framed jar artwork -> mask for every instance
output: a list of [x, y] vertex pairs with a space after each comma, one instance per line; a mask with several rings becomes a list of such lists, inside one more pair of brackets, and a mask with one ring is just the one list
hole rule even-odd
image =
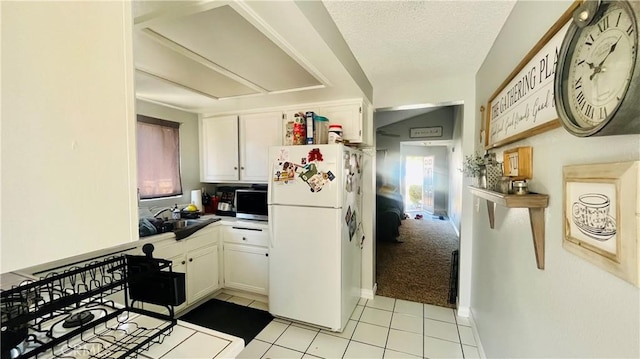
[[503, 151], [504, 176], [511, 177], [512, 180], [525, 180], [533, 178], [532, 163], [532, 146], [523, 146]]

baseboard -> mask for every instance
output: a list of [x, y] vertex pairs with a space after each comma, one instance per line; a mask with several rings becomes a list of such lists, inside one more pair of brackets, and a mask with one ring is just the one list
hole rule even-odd
[[457, 226], [455, 224], [451, 219], [452, 218], [448, 217], [449, 219], [449, 221], [453, 228], [456, 233], [457, 237], [460, 238], [460, 233]]
[[375, 283], [372, 289], [362, 288], [361, 289], [361, 297], [367, 299], [374, 299], [375, 294], [377, 290], [377, 283]]
[[472, 331], [474, 336], [474, 339], [476, 343], [476, 347], [480, 358], [483, 359], [487, 359], [486, 355], [477, 330], [477, 326], [474, 319], [473, 312], [468, 308], [467, 307], [468, 314], [468, 318], [471, 324]]
[[[265, 295], [248, 292], [241, 290], [227, 288], [223, 288], [221, 292], [232, 296], [236, 296], [243, 297], [249, 299], [254, 300], [268, 304], [268, 296]], [[221, 293], [216, 293], [219, 294]]]
[[470, 311], [469, 307], [459, 306], [457, 308], [457, 316], [464, 317], [470, 317]]

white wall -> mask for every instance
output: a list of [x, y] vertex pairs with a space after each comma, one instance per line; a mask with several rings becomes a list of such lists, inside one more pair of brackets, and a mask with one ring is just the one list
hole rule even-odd
[[[638, 135], [578, 138], [560, 128], [508, 145], [504, 147], [533, 146], [533, 178], [530, 182], [531, 191], [549, 194], [549, 206], [545, 213], [545, 270], [537, 270], [527, 209], [506, 209], [498, 206], [495, 215], [495, 229], [490, 230], [484, 200], [475, 200], [477, 205], [474, 232], [472, 311], [484, 349], [487, 357], [538, 357], [542, 358], [577, 357], [640, 357], [640, 292], [638, 288], [562, 249], [563, 230], [562, 221], [562, 170], [564, 165], [639, 160], [640, 151]], [[477, 75], [477, 103], [485, 103], [501, 83], [542, 36], [570, 5], [571, 1], [541, 2], [519, 1], [516, 5]]]
[[14, 2], [2, 1], [1, 5], [2, 67], [2, 177], [1, 190], [2, 226], [0, 234], [1, 246], [1, 273], [130, 241], [137, 240], [134, 102], [130, 4], [125, 2]]
[[180, 138], [180, 161], [183, 195], [169, 199], [143, 200], [139, 203], [141, 207], [168, 207], [177, 204], [186, 204], [191, 202], [191, 190], [200, 189], [202, 188], [199, 175], [199, 157], [198, 114], [191, 113], [139, 100], [136, 103], [136, 108], [137, 114], [148, 116], [165, 120], [181, 123], [179, 130]]
[[449, 186], [448, 211], [449, 219], [452, 223], [458, 235], [460, 235], [460, 221], [462, 209], [462, 175], [460, 171], [463, 158], [462, 153], [462, 137], [461, 139], [463, 116], [463, 106], [455, 106], [453, 114], [454, 122], [453, 134], [452, 136], [453, 142], [451, 146], [451, 153], [449, 157], [449, 178], [450, 182]]

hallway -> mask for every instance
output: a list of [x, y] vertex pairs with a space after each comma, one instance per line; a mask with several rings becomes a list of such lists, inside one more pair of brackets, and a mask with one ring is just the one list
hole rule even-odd
[[[397, 239], [402, 243], [378, 241], [377, 246], [376, 257], [376, 279], [378, 286], [378, 294], [391, 297], [451, 308], [456, 306], [449, 302], [452, 269], [451, 262], [452, 252], [459, 248], [459, 242], [455, 232], [448, 218], [431, 215], [424, 212], [410, 212], [410, 217], [403, 220], [399, 229], [400, 235]], [[453, 279], [458, 279], [455, 273]], [[415, 218], [418, 214], [423, 217]]]

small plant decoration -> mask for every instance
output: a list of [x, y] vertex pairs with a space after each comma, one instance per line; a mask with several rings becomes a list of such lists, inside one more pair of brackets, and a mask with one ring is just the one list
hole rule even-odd
[[485, 167], [486, 163], [485, 159], [476, 152], [474, 155], [466, 155], [464, 161], [462, 170], [461, 170], [466, 177], [477, 177], [481, 174], [481, 169]]

